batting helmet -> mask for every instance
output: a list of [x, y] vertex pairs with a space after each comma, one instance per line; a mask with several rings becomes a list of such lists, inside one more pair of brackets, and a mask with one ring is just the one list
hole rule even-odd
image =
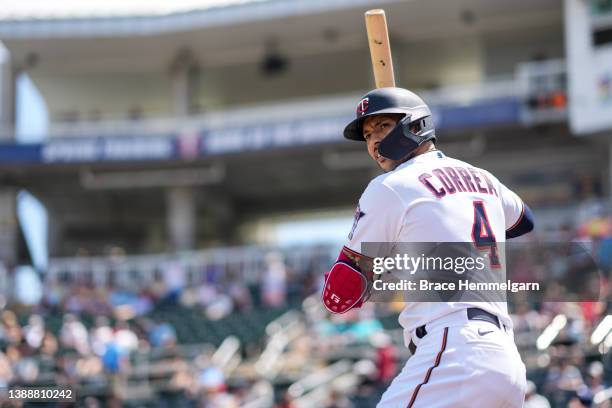
[[362, 124], [367, 117], [380, 114], [403, 114], [404, 116], [378, 146], [379, 153], [384, 157], [394, 160], [399, 160], [407, 156], [423, 143], [430, 140], [436, 140], [435, 131], [430, 109], [422, 99], [414, 93], [405, 89], [393, 87], [374, 89], [362, 97], [356, 109], [356, 119], [349, 123], [344, 130], [344, 137], [351, 140], [364, 141]]

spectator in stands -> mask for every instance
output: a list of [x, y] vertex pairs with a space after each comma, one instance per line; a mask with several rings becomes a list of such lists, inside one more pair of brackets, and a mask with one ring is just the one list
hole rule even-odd
[[35, 383], [38, 377], [39, 373], [39, 369], [38, 364], [36, 360], [30, 357], [21, 356], [14, 365], [14, 372], [16, 376], [17, 381], [22, 384], [31, 384]]
[[92, 351], [98, 356], [102, 356], [105, 352], [108, 345], [113, 339], [113, 331], [110, 326], [109, 319], [104, 316], [98, 316], [95, 321], [95, 325], [91, 332], [91, 341]]
[[0, 352], [0, 388], [7, 388], [13, 380], [14, 376], [12, 367], [10, 362], [5, 353]]
[[397, 373], [397, 352], [392, 340], [388, 334], [382, 331], [380, 331], [372, 335], [370, 340], [376, 351], [376, 360], [375, 360], [377, 372], [375, 381], [382, 390], [385, 390]]
[[594, 361], [588, 366], [587, 375], [587, 385], [592, 394], [594, 395], [601, 391], [605, 390], [604, 379], [604, 364], [600, 361]]
[[131, 329], [128, 323], [123, 321], [118, 321], [116, 324], [112, 339], [106, 346], [104, 353], [102, 356], [102, 362], [105, 370], [111, 374], [117, 374], [125, 371], [129, 366], [129, 353], [132, 352], [138, 348], [139, 342], [137, 336]]
[[127, 290], [113, 290], [109, 295], [109, 299], [115, 315], [121, 319], [128, 319], [137, 316], [143, 315], [151, 311], [153, 307], [153, 304], [149, 297], [143, 292], [139, 293], [135, 293]]
[[301, 293], [301, 297], [305, 298], [315, 293], [321, 293], [322, 288], [319, 286], [325, 283], [319, 278], [323, 272], [317, 268], [316, 269], [316, 265], [313, 261], [310, 266], [304, 274], [300, 283]]
[[295, 408], [297, 407], [293, 401], [293, 399], [288, 391], [286, 391], [283, 395], [281, 399], [278, 404], [275, 405], [274, 408]]
[[538, 394], [535, 384], [531, 381], [527, 381], [527, 385], [525, 397], [524, 408], [551, 408], [549, 401], [542, 395]]
[[591, 408], [593, 404], [593, 395], [591, 391], [586, 387], [582, 387], [577, 390], [572, 396], [568, 404], [568, 408]]
[[217, 289], [214, 285], [207, 283], [202, 283], [201, 285], [193, 287], [187, 288], [183, 291], [180, 301], [181, 305], [185, 307], [194, 307], [198, 306], [205, 307], [207, 306], [216, 299], [218, 293]]
[[27, 345], [32, 349], [36, 350], [42, 345], [42, 341], [45, 334], [45, 328], [44, 321], [41, 316], [37, 315], [31, 315], [28, 321], [28, 325], [25, 326], [23, 330], [24, 335]]
[[104, 405], [105, 407], [106, 408], [122, 408], [123, 406], [122, 401], [118, 394], [117, 393], [113, 393], [107, 397]]
[[63, 307], [64, 311], [73, 314], [79, 315], [84, 312], [86, 308], [84, 303], [87, 298], [87, 295], [83, 293], [82, 289], [77, 283], [73, 283], [70, 288], [69, 295], [65, 299]]
[[45, 374], [50, 375], [54, 373], [56, 369], [56, 355], [59, 348], [57, 339], [51, 332], [47, 331], [44, 336], [42, 342], [39, 352], [39, 362], [41, 374]]
[[46, 280], [45, 285], [45, 289], [43, 292], [43, 296], [40, 307], [44, 310], [48, 312], [59, 312], [64, 295], [64, 287], [54, 278]]
[[238, 312], [247, 312], [252, 310], [253, 304], [251, 293], [246, 285], [236, 282], [232, 282], [229, 287], [228, 292]]
[[221, 370], [216, 367], [211, 365], [202, 371], [197, 380], [200, 391], [201, 398], [200, 399], [201, 407], [210, 408], [239, 408], [239, 401], [235, 396], [231, 395], [226, 392], [227, 388], [225, 384], [225, 379]]
[[97, 398], [90, 396], [85, 398], [83, 403], [84, 407], [85, 408], [100, 408], [102, 407], [100, 402]]
[[22, 340], [22, 331], [16, 316], [14, 312], [10, 310], [7, 310], [2, 313], [2, 334], [1, 334], [3, 342], [14, 345], [20, 344]]
[[232, 299], [229, 295], [219, 292], [214, 299], [210, 302], [206, 308], [205, 313], [206, 317], [210, 320], [218, 320], [223, 318], [229, 315], [233, 310], [233, 303]]
[[119, 320], [115, 326], [114, 339], [112, 339], [122, 353], [127, 354], [137, 349], [138, 347], [139, 341], [137, 336], [130, 326], [128, 322]]
[[177, 303], [180, 298], [181, 293], [186, 286], [186, 274], [184, 266], [179, 261], [173, 261], [166, 264], [163, 269], [163, 278], [166, 291], [166, 296], [165, 301], [172, 303]]
[[286, 301], [286, 288], [287, 270], [281, 255], [278, 253], [269, 253], [266, 257], [266, 269], [264, 273], [262, 284], [262, 295], [263, 303], [267, 306], [276, 307], [280, 307], [284, 305]]
[[128, 357], [123, 349], [120, 348], [117, 343], [113, 339], [107, 346], [102, 356], [102, 360], [103, 366], [106, 372], [112, 375], [117, 374], [121, 372], [127, 367], [128, 363]]
[[109, 301], [108, 297], [108, 293], [102, 288], [93, 288], [90, 290], [89, 299], [86, 308], [86, 312], [91, 315], [96, 316], [109, 316], [112, 312], [112, 307]]
[[86, 354], [89, 352], [88, 331], [80, 320], [74, 314], [66, 314], [64, 317], [62, 326], [60, 330], [60, 342], [61, 346], [67, 349], [75, 350], [81, 354]]
[[383, 327], [380, 321], [376, 317], [374, 313], [374, 307], [373, 303], [359, 309], [352, 310], [345, 314], [347, 325], [345, 332], [350, 338], [352, 341], [361, 342], [366, 342], [375, 334], [382, 331]]
[[170, 377], [167, 387], [163, 387], [158, 393], [158, 404], [157, 408], [176, 408], [177, 406], [185, 406], [187, 402], [192, 403], [194, 391], [194, 379], [187, 361], [178, 353], [176, 349], [168, 349], [165, 354], [165, 358], [159, 362], [164, 368], [169, 371]]
[[154, 302], [158, 302], [165, 297], [168, 290], [162, 276], [162, 271], [158, 269], [155, 271], [153, 281], [151, 285], [149, 286], [148, 291], [149, 294], [152, 298]]
[[548, 396], [549, 394], [554, 405], [563, 405], [567, 400], [567, 396], [579, 389], [583, 384], [582, 374], [578, 368], [572, 362], [570, 358], [571, 349], [566, 347], [559, 347], [550, 351], [557, 354], [556, 361], [551, 364], [548, 370], [545, 389]]
[[345, 394], [337, 391], [338, 390], [332, 390], [328, 401], [324, 408], [352, 408], [353, 405]]
[[101, 360], [96, 355], [88, 355], [79, 357], [75, 363], [75, 367], [76, 375], [80, 381], [92, 384], [104, 384], [104, 367]]
[[6, 347], [5, 355], [7, 360], [11, 367], [13, 372], [13, 374], [17, 375], [16, 370], [18, 364], [22, 357], [22, 355], [17, 346], [13, 345], [10, 345]]
[[42, 356], [53, 356], [57, 353], [58, 349], [58, 342], [56, 337], [52, 332], [47, 331], [44, 336], [40, 350]]
[[157, 320], [153, 325], [150, 330], [149, 337], [149, 342], [152, 347], [171, 347], [175, 345], [177, 340], [175, 330], [173, 326], [168, 323]]

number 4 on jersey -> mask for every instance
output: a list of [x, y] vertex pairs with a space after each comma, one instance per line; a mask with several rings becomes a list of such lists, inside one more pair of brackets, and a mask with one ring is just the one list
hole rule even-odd
[[476, 247], [481, 250], [488, 249], [489, 253], [490, 264], [492, 268], [501, 268], [496, 240], [485, 210], [484, 203], [481, 201], [473, 201], [474, 211], [474, 220], [472, 234], [473, 241]]

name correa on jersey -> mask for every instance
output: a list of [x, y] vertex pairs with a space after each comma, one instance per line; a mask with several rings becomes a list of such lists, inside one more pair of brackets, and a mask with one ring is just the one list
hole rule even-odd
[[[396, 251], [399, 247], [395, 243], [470, 243], [487, 255], [492, 269], [496, 269], [502, 282], [504, 278], [505, 268], [503, 254], [498, 253], [497, 244], [505, 241], [505, 233], [520, 219], [524, 206], [521, 199], [489, 172], [462, 161], [448, 157], [437, 151], [431, 151], [417, 156], [401, 164], [393, 171], [380, 175], [370, 182], [359, 200], [359, 211], [367, 215], [359, 217], [346, 246], [369, 257], [392, 256], [394, 253], [380, 253], [380, 243], [391, 243], [390, 252]], [[406, 297], [405, 307], [398, 322], [404, 327], [406, 338], [410, 339], [411, 330], [456, 310], [469, 307], [477, 307], [497, 315], [509, 328], [512, 324], [505, 302], [436, 302], [432, 303], [412, 302]]]
[[460, 192], [476, 192], [498, 196], [498, 194], [492, 182], [485, 172], [475, 168], [453, 167], [442, 167], [431, 170], [431, 174], [427, 172], [420, 174], [418, 178], [421, 183], [438, 198], [442, 198], [448, 194], [454, 194]]

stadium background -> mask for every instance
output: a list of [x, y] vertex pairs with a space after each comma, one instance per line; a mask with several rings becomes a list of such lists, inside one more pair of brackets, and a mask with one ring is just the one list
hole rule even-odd
[[[341, 317], [327, 317], [318, 300], [323, 277], [350, 228], [355, 204], [366, 183], [379, 172], [360, 144], [343, 141], [340, 133], [360, 95], [373, 86], [362, 12], [381, 6], [387, 11], [398, 84], [419, 92], [433, 109], [442, 151], [495, 173], [534, 209], [539, 226], [527, 239], [580, 240], [588, 244], [605, 273], [611, 263], [612, 101], [612, 2], [608, 0], [452, 0], [375, 1], [371, 0], [184, 0], [171, 3], [140, 1], [39, 2], [0, 2], [1, 77], [0, 210], [0, 386], [58, 384], [74, 386], [81, 406], [330, 407], [371, 407], [410, 353], [402, 347], [396, 305], [373, 305]], [[521, 303], [513, 309], [517, 341], [534, 388], [527, 402], [539, 407], [584, 406], [593, 397], [597, 406], [608, 406], [610, 397], [612, 326], [605, 274], [601, 302]], [[580, 261], [568, 254], [554, 265], [565, 272], [580, 271]]]

